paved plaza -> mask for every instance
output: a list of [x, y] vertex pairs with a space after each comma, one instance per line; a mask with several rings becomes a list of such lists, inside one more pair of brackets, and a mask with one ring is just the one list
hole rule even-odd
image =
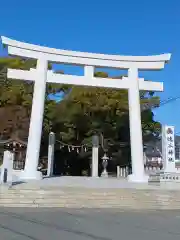
[[96, 189], [132, 189], [153, 190], [180, 190], [180, 183], [173, 182], [159, 183], [132, 183], [127, 181], [127, 179], [111, 178], [103, 178], [81, 177], [77, 177], [67, 176], [55, 177], [45, 178], [41, 180], [34, 180], [27, 182], [21, 182], [15, 175], [14, 178], [13, 188], [18, 189], [28, 188], [32, 189], [43, 188], [51, 188], [56, 187], [60, 188], [69, 187], [77, 188]]
[[65, 240], [100, 240], [118, 240], [120, 239], [127, 240], [131, 239], [136, 240], [144, 239], [149, 240], [155, 239], [160, 240], [167, 240], [171, 239], [176, 240], [180, 240], [180, 211], [170, 211], [130, 212], [117, 211], [108, 209], [104, 210], [100, 210], [96, 209], [92, 210], [82, 209], [58, 209], [53, 208], [45, 209], [38, 209], [12, 208], [10, 209], [0, 208], [0, 238], [3, 240], [51, 240], [49, 239], [58, 240], [60, 239]]

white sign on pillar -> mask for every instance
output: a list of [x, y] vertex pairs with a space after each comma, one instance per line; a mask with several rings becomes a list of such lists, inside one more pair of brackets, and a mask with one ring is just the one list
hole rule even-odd
[[162, 152], [164, 168], [164, 171], [168, 173], [176, 172], [175, 161], [175, 148], [174, 131], [174, 126], [163, 126], [162, 131]]

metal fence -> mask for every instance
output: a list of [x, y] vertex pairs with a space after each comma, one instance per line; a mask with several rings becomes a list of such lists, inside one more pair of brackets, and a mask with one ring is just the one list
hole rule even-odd
[[16, 170], [23, 170], [25, 165], [25, 161], [23, 160], [15, 160], [14, 158], [13, 165], [13, 169]]
[[[132, 169], [128, 167], [117, 167], [117, 177], [120, 178], [125, 178], [130, 174], [132, 173]], [[146, 174], [149, 175], [160, 172], [162, 169], [162, 167], [157, 167], [159, 166], [155, 167], [145, 166], [144, 169]], [[178, 173], [180, 173], [180, 167], [176, 167], [177, 174]]]
[[19, 152], [21, 151], [17, 152], [19, 151], [15, 152], [14, 152], [13, 167], [14, 170], [23, 170], [25, 165], [25, 152]]

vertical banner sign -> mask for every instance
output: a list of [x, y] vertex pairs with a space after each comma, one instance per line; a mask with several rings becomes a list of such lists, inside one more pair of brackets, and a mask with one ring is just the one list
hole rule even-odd
[[174, 131], [174, 126], [164, 126], [162, 130], [162, 146], [163, 156], [164, 168], [165, 172], [176, 172], [175, 163], [175, 148]]

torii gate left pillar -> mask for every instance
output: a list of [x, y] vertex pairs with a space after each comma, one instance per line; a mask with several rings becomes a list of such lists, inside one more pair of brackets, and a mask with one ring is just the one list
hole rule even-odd
[[[2, 37], [3, 44], [8, 45], [8, 52], [12, 55], [37, 59], [37, 68], [29, 71], [18, 70], [12, 69], [8, 69], [8, 77], [11, 78], [26, 80], [35, 81], [32, 107], [27, 150], [25, 168], [21, 178], [28, 179], [39, 179], [43, 176], [37, 170], [39, 160], [39, 156], [44, 108], [44, 102], [46, 86], [46, 82], [51, 82], [64, 84], [112, 88], [121, 89], [128, 89], [129, 101], [130, 134], [131, 142], [132, 175], [129, 175], [129, 181], [138, 182], [147, 182], [148, 178], [144, 173], [143, 148], [141, 124], [140, 103], [139, 90], [152, 91], [163, 91], [163, 83], [145, 81], [138, 78], [138, 70], [158, 70], [163, 68], [165, 63], [170, 60], [170, 54], [166, 54], [155, 56], [124, 56], [108, 55], [77, 52], [54, 49], [15, 41], [4, 37]], [[84, 76], [60, 75], [47, 70], [48, 65], [48, 61], [55, 62], [83, 65], [85, 70]], [[96, 78], [94, 76], [94, 66], [105, 67], [124, 69], [128, 69], [128, 78], [118, 79]]]
[[40, 171], [37, 171], [37, 167], [39, 162], [40, 144], [41, 143], [42, 127], [44, 111], [44, 103], [46, 88], [47, 72], [48, 66], [48, 62], [46, 59], [40, 58], [37, 61], [37, 65], [36, 72], [38, 81], [35, 81], [34, 85], [34, 89], [32, 106], [30, 123], [29, 132], [28, 142], [26, 154], [26, 159], [25, 168], [23, 172], [22, 173], [21, 178], [26, 179], [41, 179], [42, 175]]

